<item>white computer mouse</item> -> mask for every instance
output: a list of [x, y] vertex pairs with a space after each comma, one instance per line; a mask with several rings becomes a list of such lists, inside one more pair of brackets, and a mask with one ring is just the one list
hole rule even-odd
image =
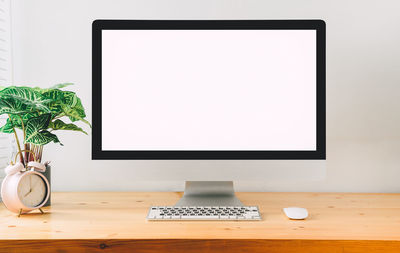
[[307, 209], [298, 207], [286, 207], [288, 208], [283, 208], [283, 210], [286, 216], [290, 219], [294, 219], [299, 220], [304, 219], [308, 217], [308, 213]]

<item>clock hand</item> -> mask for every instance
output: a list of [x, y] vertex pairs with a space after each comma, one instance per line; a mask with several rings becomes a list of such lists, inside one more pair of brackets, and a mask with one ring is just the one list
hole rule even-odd
[[31, 193], [32, 191], [32, 189], [30, 189], [30, 191], [23, 196], [25, 197]]
[[31, 193], [32, 191], [32, 178], [30, 175], [29, 180], [29, 184], [30, 190], [23, 196], [25, 197]]
[[32, 190], [36, 185], [37, 183], [37, 180], [34, 185], [31, 187], [31, 192]]

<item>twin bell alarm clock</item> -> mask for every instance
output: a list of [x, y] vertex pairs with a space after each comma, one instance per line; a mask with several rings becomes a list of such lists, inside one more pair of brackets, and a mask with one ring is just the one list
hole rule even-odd
[[[7, 209], [20, 215], [25, 214], [33, 210], [37, 209], [43, 214], [41, 207], [45, 204], [49, 197], [50, 193], [50, 187], [48, 181], [40, 172], [44, 172], [46, 169], [45, 165], [37, 161], [34, 153], [28, 150], [23, 150], [18, 152], [14, 161], [4, 169], [6, 174], [1, 187], [1, 194], [2, 200]], [[23, 152], [29, 152], [33, 154], [34, 160], [29, 162], [24, 166], [24, 164], [20, 162], [16, 162], [17, 158]]]

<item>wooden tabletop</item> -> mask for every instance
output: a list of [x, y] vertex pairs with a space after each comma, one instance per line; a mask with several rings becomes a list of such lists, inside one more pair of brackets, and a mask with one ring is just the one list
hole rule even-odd
[[[383, 249], [382, 244], [399, 251], [391, 251], [400, 253], [400, 194], [295, 193], [237, 193], [238, 198], [246, 205], [259, 205], [263, 221], [146, 221], [146, 216], [150, 205], [174, 205], [183, 193], [169, 192], [104, 192], [64, 193], [60, 192], [52, 194], [52, 206], [45, 209], [45, 214], [41, 214], [37, 211], [18, 218], [16, 214], [8, 212], [2, 204], [0, 210], [0, 253], [3, 245], [11, 247], [10, 240], [17, 242], [37, 240], [48, 241], [79, 240], [94, 241], [104, 248], [110, 244], [101, 244], [102, 240], [109, 243], [114, 240], [129, 241], [157, 240], [161, 241], [173, 239], [180, 240], [229, 240], [243, 240], [294, 241], [306, 243], [306, 241], [334, 242], [355, 241], [370, 241], [379, 249]], [[282, 207], [296, 206], [308, 208], [310, 216], [305, 220], [300, 221], [290, 220], [283, 214]]]

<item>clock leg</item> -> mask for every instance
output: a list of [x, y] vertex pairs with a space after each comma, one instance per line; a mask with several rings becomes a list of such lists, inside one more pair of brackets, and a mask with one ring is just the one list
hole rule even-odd
[[18, 217], [20, 217], [22, 213], [22, 209], [20, 209], [19, 212]]
[[39, 210], [41, 213], [42, 214], [44, 214], [44, 212], [40, 207]]

